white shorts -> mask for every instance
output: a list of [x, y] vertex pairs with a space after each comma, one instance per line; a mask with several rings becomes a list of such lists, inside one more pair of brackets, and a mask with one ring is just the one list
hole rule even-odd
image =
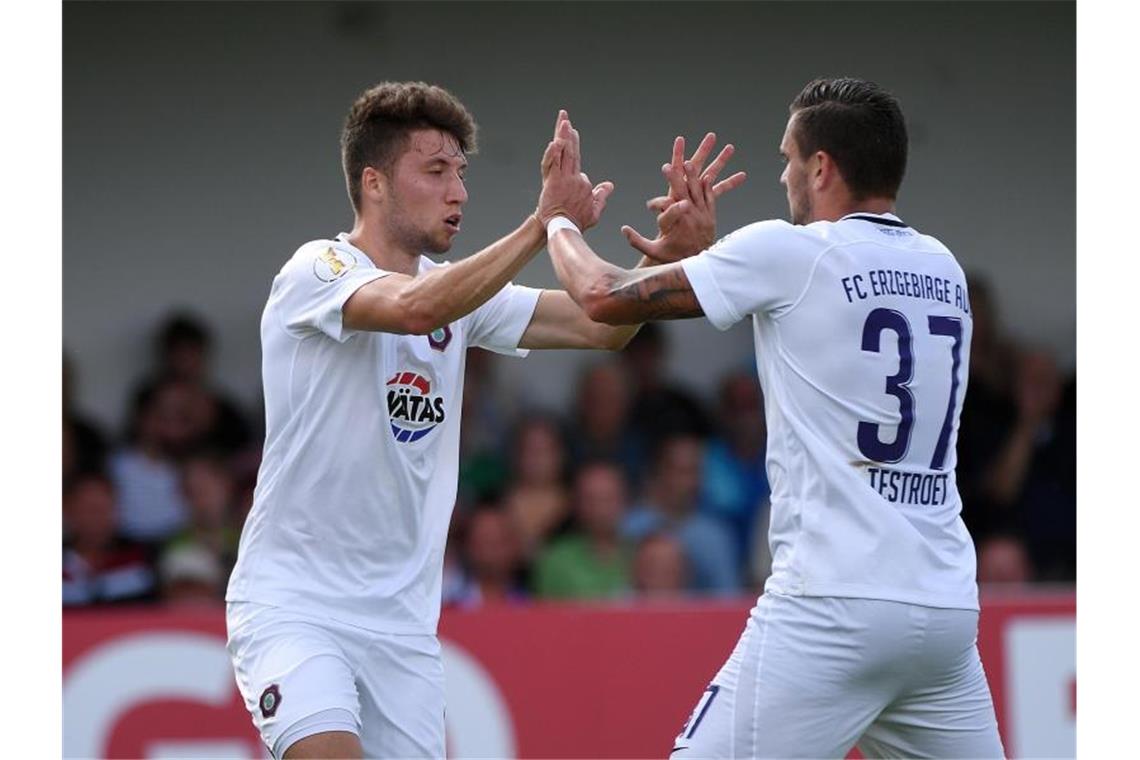
[[990, 693], [976, 645], [978, 613], [970, 610], [940, 609], [880, 600], [825, 597], [797, 597], [767, 594], [760, 598], [733, 653], [705, 691], [675, 743], [671, 758], [843, 758], [856, 743], [865, 757], [1004, 758]]
[[281, 608], [245, 602], [227, 604], [228, 650], [233, 662], [237, 684], [262, 740], [275, 758], [281, 758], [291, 745], [304, 737], [327, 731], [346, 731], [359, 735], [365, 757], [445, 757], [444, 716], [444, 684], [440, 645], [437, 636], [383, 634], [325, 619], [303, 616]]

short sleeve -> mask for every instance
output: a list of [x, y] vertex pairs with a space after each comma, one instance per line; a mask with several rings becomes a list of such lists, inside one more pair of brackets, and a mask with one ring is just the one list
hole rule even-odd
[[517, 348], [533, 316], [541, 290], [509, 283], [467, 317], [468, 345], [475, 346], [510, 355], [527, 356], [529, 350]]
[[326, 242], [309, 244], [301, 248], [280, 272], [274, 283], [272, 296], [283, 324], [290, 333], [301, 335], [318, 331], [340, 342], [347, 340], [355, 331], [343, 326], [342, 310], [345, 303], [355, 291], [368, 283], [388, 275], [388, 271], [375, 268], [370, 261], [363, 260], [359, 253]]
[[682, 266], [706, 316], [718, 329], [725, 330], [751, 314], [773, 314], [794, 303], [804, 289], [820, 247], [802, 229], [781, 220], [769, 220], [752, 224], [734, 231], [700, 254], [684, 260]]

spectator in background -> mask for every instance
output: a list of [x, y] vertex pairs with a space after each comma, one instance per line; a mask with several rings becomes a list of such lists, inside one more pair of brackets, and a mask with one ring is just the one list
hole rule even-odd
[[1015, 391], [1016, 413], [1003, 441], [990, 465], [984, 471], [983, 489], [988, 502], [1008, 515], [1006, 522], [1020, 527], [1032, 560], [1042, 580], [1075, 581], [1076, 565], [1076, 519], [1075, 380], [1067, 390], [1052, 355], [1041, 351], [1025, 351], [1019, 357]]
[[199, 547], [214, 557], [223, 573], [227, 578], [236, 560], [240, 528], [234, 521], [235, 481], [221, 455], [206, 453], [198, 453], [186, 458], [181, 467], [182, 487], [189, 509], [189, 522], [186, 528], [171, 539], [167, 546], [167, 553], [188, 546]]
[[1076, 569], [1076, 432], [1076, 398], [1075, 377], [1064, 382], [1053, 357], [1044, 351], [1019, 349], [1002, 333], [990, 289], [982, 279], [973, 276], [968, 281], [974, 326], [969, 383], [961, 418], [958, 447], [958, 475], [963, 501], [963, 518], [980, 547], [990, 535], [1007, 534], [1023, 538], [1040, 580], [1074, 581]]
[[628, 486], [620, 465], [602, 460], [583, 463], [576, 473], [574, 487], [574, 530], [556, 541], [542, 551], [535, 565], [534, 587], [537, 596], [555, 599], [614, 598], [626, 592], [630, 584], [630, 553], [620, 534], [620, 526], [628, 507]]
[[1075, 381], [1064, 384], [1052, 356], [1042, 351], [1021, 351], [1016, 353], [1007, 396], [982, 397], [972, 402], [973, 388], [968, 391], [963, 414], [958, 452], [965, 465], [962, 479], [965, 484], [963, 515], [976, 533], [979, 547], [989, 536], [1002, 533], [1023, 537], [1041, 580], [1074, 581], [1076, 569], [1075, 531], [1076, 527]]
[[998, 309], [987, 281], [976, 273], [968, 276], [967, 281], [973, 324], [968, 385], [960, 421], [957, 474], [963, 505], [962, 517], [977, 544], [993, 531], [1017, 529], [988, 499], [985, 485], [987, 469], [1006, 436], [1011, 423], [1013, 392], [1011, 380], [1014, 374], [1016, 351], [1012, 342], [1004, 333], [1000, 325]]
[[608, 359], [589, 366], [580, 377], [572, 422], [570, 442], [571, 460], [575, 468], [582, 462], [595, 459], [606, 459], [620, 462], [632, 487], [638, 488], [641, 484], [645, 444], [634, 431], [629, 423], [630, 386], [626, 372], [617, 360]]
[[689, 585], [689, 568], [684, 549], [679, 541], [672, 535], [662, 532], [647, 534], [638, 544], [635, 551], [633, 569], [633, 586], [636, 595], [643, 599], [655, 601], [672, 601], [684, 596]]
[[188, 525], [189, 509], [182, 487], [178, 463], [194, 442], [191, 410], [193, 390], [185, 381], [170, 379], [146, 388], [135, 398], [128, 435], [129, 445], [113, 454], [110, 464], [112, 479], [119, 494], [119, 520], [122, 532], [129, 538], [155, 544], [164, 542]]
[[695, 592], [725, 594], [738, 592], [741, 587], [740, 560], [736, 551], [737, 542], [727, 527], [719, 520], [699, 511], [699, 496], [702, 478], [703, 445], [700, 439], [692, 435], [677, 434], [664, 439], [658, 447], [646, 489], [646, 500], [628, 515], [623, 526], [623, 534], [636, 542], [653, 532], [664, 532], [676, 538], [684, 549], [691, 576], [690, 588]]
[[465, 566], [463, 542], [465, 523], [470, 513], [468, 510], [460, 511], [457, 505], [450, 522], [444, 552], [441, 586], [441, 607], [449, 607], [461, 605], [465, 602], [468, 592], [468, 581]]
[[149, 552], [145, 547], [117, 535], [115, 494], [112, 482], [101, 473], [78, 473], [65, 487], [63, 498], [63, 520], [65, 539], [62, 555], [62, 602], [65, 607], [149, 601], [155, 597], [156, 580]]
[[770, 490], [765, 468], [766, 432], [762, 393], [754, 369], [733, 372], [724, 377], [720, 385], [717, 434], [707, 443], [704, 464], [704, 477], [702, 483], [701, 506], [706, 513], [719, 519], [729, 526], [735, 540], [739, 557], [748, 557], [750, 540], [754, 534], [757, 517], [766, 507]]
[[710, 433], [709, 417], [699, 400], [687, 390], [669, 383], [666, 377], [667, 338], [663, 324], [655, 322], [646, 322], [622, 352], [621, 356], [633, 380], [633, 398], [630, 419], [633, 427], [643, 441], [656, 441], [672, 433], [683, 433], [703, 437]]
[[505, 486], [509, 475], [507, 463], [501, 453], [507, 446], [509, 429], [515, 414], [512, 396], [505, 392], [495, 375], [496, 360], [494, 352], [470, 346], [467, 351], [464, 369], [464, 389], [461, 414], [460, 447], [459, 498], [461, 502], [474, 503], [502, 490]]
[[1023, 541], [1018, 537], [1007, 534], [994, 534], [981, 543], [978, 550], [978, 584], [992, 584], [1023, 585], [1032, 581], [1032, 567]]
[[1009, 395], [1017, 350], [1015, 343], [1004, 331], [1001, 324], [1000, 313], [988, 281], [977, 272], [967, 275], [967, 284], [973, 329], [970, 354], [969, 395], [978, 392], [978, 402], [995, 400], [999, 403]]
[[222, 581], [227, 577], [216, 554], [206, 546], [192, 543], [183, 543], [167, 550], [160, 560], [159, 567], [162, 586], [162, 601], [168, 605], [189, 606], [221, 606], [223, 596]]
[[253, 503], [253, 498], [257, 482], [257, 476], [261, 460], [261, 448], [252, 447], [227, 460], [227, 467], [233, 478], [234, 490], [232, 521], [239, 534]]
[[65, 484], [78, 474], [104, 471], [107, 451], [106, 437], [96, 425], [79, 412], [74, 401], [75, 373], [71, 360], [65, 352], [63, 356], [62, 373], [62, 401], [63, 411], [62, 460], [63, 480]]
[[149, 379], [143, 382], [135, 392], [140, 395], [165, 380], [177, 380], [186, 383], [188, 398], [188, 407], [195, 445], [232, 454], [249, 445], [252, 440], [250, 426], [240, 411], [238, 405], [214, 387], [210, 378], [213, 341], [209, 328], [194, 316], [184, 313], [173, 313], [163, 322], [155, 336], [155, 366]]
[[766, 504], [760, 515], [754, 522], [753, 528], [746, 557], [746, 584], [750, 593], [760, 595], [763, 591], [766, 581], [772, 572], [772, 553], [769, 539], [771, 511]]
[[455, 596], [455, 604], [467, 608], [525, 601], [527, 597], [523, 585], [519, 580], [523, 567], [521, 551], [513, 523], [505, 511], [496, 504], [485, 501], [473, 509], [466, 517], [462, 537], [462, 558], [466, 576], [461, 590]]
[[566, 484], [566, 452], [561, 430], [555, 419], [541, 416], [523, 417], [519, 422], [512, 440], [512, 477], [503, 500], [505, 508], [514, 524], [524, 558], [532, 559], [544, 543], [554, 534], [564, 528], [570, 517], [570, 497]]

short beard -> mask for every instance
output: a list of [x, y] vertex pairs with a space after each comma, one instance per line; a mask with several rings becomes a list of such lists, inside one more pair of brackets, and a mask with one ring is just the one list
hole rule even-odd
[[408, 224], [403, 209], [398, 200], [393, 199], [393, 207], [389, 215], [388, 219], [393, 235], [403, 248], [420, 252], [426, 254], [443, 254], [450, 250], [451, 244], [449, 239], [442, 242], [433, 238], [429, 232]]
[[790, 205], [790, 213], [793, 225], [804, 225], [809, 224], [812, 220], [812, 203], [810, 197], [805, 193], [796, 199], [797, 203], [795, 208]]

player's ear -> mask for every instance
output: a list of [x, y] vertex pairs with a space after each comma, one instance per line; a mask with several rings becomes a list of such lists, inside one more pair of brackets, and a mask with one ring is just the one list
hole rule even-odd
[[839, 177], [836, 165], [828, 153], [821, 151], [817, 151], [808, 162], [808, 176], [814, 188], [818, 191], [824, 190]]
[[388, 179], [385, 173], [371, 166], [366, 166], [362, 171], [361, 182], [361, 191], [362, 201], [367, 201], [375, 204], [383, 203], [389, 192]]

